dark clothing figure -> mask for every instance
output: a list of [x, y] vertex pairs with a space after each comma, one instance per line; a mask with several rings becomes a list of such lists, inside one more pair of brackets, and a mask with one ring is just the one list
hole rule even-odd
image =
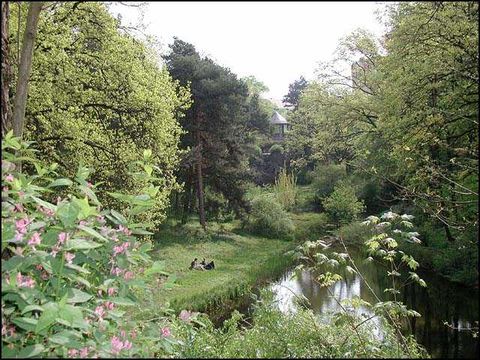
[[214, 262], [212, 259], [212, 261], [204, 266], [205, 269], [207, 270], [211, 270], [215, 268]]
[[191, 269], [192, 269], [197, 266], [197, 258], [195, 258], [191, 263], [190, 267], [188, 268]]
[[205, 267], [206, 265], [205, 257], [201, 262], [200, 264]]

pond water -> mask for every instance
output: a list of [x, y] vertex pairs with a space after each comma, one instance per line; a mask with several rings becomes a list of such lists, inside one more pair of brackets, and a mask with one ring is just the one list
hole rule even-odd
[[[410, 320], [410, 329], [420, 344], [424, 345], [433, 358], [479, 358], [479, 343], [478, 339], [473, 338], [471, 332], [454, 330], [444, 325], [445, 321], [456, 327], [467, 328], [478, 327], [479, 313], [478, 290], [463, 287], [432, 274], [417, 272], [428, 283], [426, 288], [412, 284], [406, 286], [397, 298], [410, 308], [418, 312], [423, 316]], [[322, 288], [314, 282], [314, 275], [306, 269], [292, 278], [293, 270], [287, 270], [279, 279], [267, 287], [273, 291], [279, 308], [284, 312], [295, 311], [295, 294], [305, 296], [309, 301], [309, 306], [319, 317], [328, 317], [331, 313], [341, 310], [337, 301], [358, 296], [372, 304], [376, 302], [375, 298], [359, 275], [344, 273], [344, 280], [337, 282], [329, 288], [330, 292], [326, 288]], [[388, 300], [389, 294], [383, 293], [383, 289], [391, 287], [390, 280], [386, 274], [385, 268], [378, 262], [364, 262], [365, 256], [361, 255], [359, 251], [352, 251], [351, 255], [360, 271], [375, 293], [383, 300]], [[377, 320], [375, 324], [377, 336], [382, 337], [381, 323]], [[371, 314], [370, 310], [366, 308], [360, 308], [359, 313]]]

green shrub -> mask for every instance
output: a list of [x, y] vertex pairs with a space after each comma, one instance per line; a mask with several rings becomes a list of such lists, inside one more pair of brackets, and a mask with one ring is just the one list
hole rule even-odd
[[285, 168], [283, 168], [278, 175], [277, 179], [275, 180], [275, 184], [273, 188], [277, 201], [281, 204], [284, 209], [288, 211], [292, 209], [296, 205], [297, 192], [296, 179], [293, 174], [288, 174]]
[[328, 197], [323, 200], [323, 206], [331, 219], [338, 224], [351, 222], [356, 219], [363, 210], [364, 209], [363, 202], [358, 200], [357, 196], [355, 194], [355, 189], [350, 185], [345, 182], [339, 182], [335, 187], [333, 193]]
[[312, 187], [314, 191], [315, 195], [315, 203], [320, 209], [322, 206], [322, 200], [330, 195], [334, 190], [334, 188], [338, 181], [343, 180], [347, 177], [346, 170], [344, 165], [322, 165], [324, 166], [319, 166], [311, 173], [312, 181]]
[[254, 198], [251, 202], [251, 211], [247, 219], [246, 228], [251, 231], [257, 234], [269, 237], [292, 237], [295, 229], [294, 225], [288, 214], [276, 200], [272, 195], [264, 195]]
[[336, 231], [336, 234], [343, 239], [345, 243], [352, 244], [363, 244], [369, 236], [371, 232], [368, 228], [362, 225], [361, 222], [355, 221], [354, 222], [343, 225]]
[[[163, 270], [158, 263], [142, 272], [151, 261], [147, 253], [151, 247], [150, 242], [138, 236], [152, 234], [145, 230], [145, 225], [136, 221], [137, 216], [152, 208], [156, 190], [150, 182], [155, 176], [141, 169], [150, 166], [151, 153], [146, 151], [133, 176], [143, 178], [146, 187], [139, 186], [137, 195], [112, 194], [125, 204], [122, 212], [103, 209], [96, 195], [96, 185], [89, 182], [90, 170], [80, 165], [74, 179], [56, 177], [56, 164], [48, 166], [36, 160], [27, 143], [20, 143], [10, 132], [2, 141], [2, 258], [1, 262], [2, 286], [2, 357], [86, 357], [137, 356], [143, 351], [142, 334], [136, 334], [137, 325], [126, 320], [124, 306], [134, 306], [136, 299], [131, 288], [142, 286], [140, 278]], [[26, 167], [34, 168], [35, 174], [31, 175], [25, 172]], [[24, 171], [18, 172], [18, 163], [21, 158]], [[59, 188], [64, 188], [62, 197], [57, 197]]]
[[294, 219], [296, 226], [296, 238], [303, 240], [315, 240], [320, 237], [325, 235], [331, 226], [327, 214], [323, 213], [303, 213], [296, 215]]
[[[381, 340], [374, 336], [373, 327], [366, 323], [357, 328], [358, 337], [352, 330], [347, 321], [325, 323], [317, 318], [311, 310], [296, 307], [295, 313], [282, 313], [274, 303], [272, 294], [264, 290], [254, 309], [252, 326], [248, 328], [241, 328], [242, 320], [242, 315], [236, 311], [232, 314], [231, 318], [225, 321], [221, 329], [214, 329], [213, 324], [206, 318], [201, 319], [203, 327], [194, 327], [191, 323], [176, 321], [175, 326], [175, 333], [183, 342], [175, 347], [175, 353], [182, 358], [364, 358], [388, 358], [423, 357], [427, 354], [415, 341], [413, 337], [407, 338], [408, 352], [399, 342], [392, 328], [385, 322], [385, 334]], [[355, 322], [359, 323], [365, 319], [355, 318]]]
[[273, 144], [270, 148], [269, 151], [271, 153], [278, 153], [282, 154], [284, 153], [284, 149], [281, 145], [277, 144]]
[[207, 220], [224, 221], [233, 220], [234, 215], [232, 210], [229, 208], [229, 204], [227, 200], [222, 193], [214, 192], [210, 187], [206, 187], [204, 192], [205, 198], [205, 208]]

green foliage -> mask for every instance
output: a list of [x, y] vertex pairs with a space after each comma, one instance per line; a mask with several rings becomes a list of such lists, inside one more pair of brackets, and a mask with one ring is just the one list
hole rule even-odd
[[273, 188], [277, 201], [281, 204], [284, 209], [288, 211], [292, 209], [296, 204], [297, 198], [297, 194], [298, 190], [296, 184], [296, 177], [292, 173], [288, 174], [286, 169], [284, 167], [278, 175]]
[[[322, 63], [318, 70], [318, 79], [307, 86], [292, 117], [293, 128], [287, 141], [287, 147], [296, 168], [310, 170], [314, 160], [347, 164], [349, 176], [365, 179], [351, 182], [358, 187], [357, 194], [364, 201], [368, 211], [373, 213], [395, 202], [405, 202], [405, 206], [415, 206], [416, 212], [430, 215], [423, 220], [438, 228], [443, 228], [444, 247], [449, 247], [449, 265], [441, 270], [451, 276], [456, 270], [466, 275], [460, 260], [465, 246], [471, 254], [477, 254], [478, 180], [478, 128], [478, 93], [477, 89], [478, 75], [478, 4], [471, 2], [451, 2], [443, 3], [409, 2], [386, 5], [384, 20], [388, 32], [380, 39], [363, 30], [357, 30], [340, 41], [332, 62]], [[438, 255], [435, 268], [440, 269], [442, 255]]]
[[[206, 319], [201, 319], [203, 326], [180, 322], [176, 325], [176, 334], [185, 342], [183, 346], [175, 347], [179, 357], [190, 358], [313, 358], [400, 357], [426, 357], [425, 351], [418, 346], [412, 338], [407, 339], [410, 352], [400, 346], [392, 329], [388, 327], [384, 338], [380, 340], [373, 335], [372, 329], [368, 326], [359, 327], [361, 338], [351, 335], [348, 323], [328, 324], [319, 321], [311, 311], [299, 308], [293, 314], [283, 314], [278, 308], [274, 306], [272, 294], [264, 291], [256, 304], [251, 326], [247, 328], [241, 328], [242, 322], [242, 315], [235, 311], [220, 329], [214, 329], [212, 324]], [[362, 319], [356, 319], [359, 323]]]
[[333, 193], [335, 186], [338, 182], [346, 178], [346, 171], [344, 165], [325, 165], [321, 166], [317, 166], [316, 169], [309, 175], [312, 179], [312, 187], [315, 193], [315, 202], [319, 207], [321, 204], [323, 199], [329, 196]]
[[269, 152], [272, 153], [278, 153], [283, 154], [284, 152], [284, 148], [279, 144], [274, 144], [269, 148]]
[[207, 219], [211, 220], [222, 221], [229, 221], [233, 220], [234, 215], [231, 209], [229, 208], [227, 199], [220, 193], [217, 193], [210, 190], [210, 188], [205, 188], [205, 207]]
[[[26, 112], [26, 139], [37, 141], [38, 157], [59, 162], [61, 175], [71, 177], [80, 161], [95, 170], [92, 180], [107, 190], [135, 193], [138, 183], [129, 173], [128, 164], [142, 159], [144, 149], [152, 149], [152, 170], [163, 179], [155, 184], [161, 187], [156, 194], [154, 211], [143, 215], [148, 220], [160, 220], [164, 218], [170, 192], [178, 187], [173, 172], [177, 167], [180, 153], [178, 145], [182, 130], [174, 116], [188, 105], [189, 95], [185, 89], [181, 88], [157, 62], [157, 55], [151, 46], [136, 39], [121, 29], [119, 22], [110, 15], [105, 4], [97, 2], [73, 3], [54, 3], [41, 13], [33, 60], [29, 94]], [[11, 39], [17, 39], [18, 6], [12, 6], [9, 25]], [[102, 192], [98, 194], [102, 203], [118, 206], [119, 202]], [[16, 41], [11, 41], [11, 54], [17, 53]]]
[[364, 208], [362, 201], [359, 201], [355, 194], [355, 190], [352, 186], [345, 182], [339, 182], [335, 185], [333, 193], [322, 201], [326, 212], [334, 222], [338, 224], [351, 222], [357, 218]]
[[268, 237], [292, 237], [295, 229], [295, 227], [291, 219], [288, 214], [277, 201], [274, 196], [265, 195], [254, 198], [251, 202], [251, 210], [246, 222], [246, 228], [255, 233]]
[[332, 225], [326, 213], [302, 212], [303, 213], [291, 214], [292, 218], [296, 226], [296, 234], [295, 238], [305, 240], [316, 240], [320, 236], [327, 233], [332, 227]]
[[298, 107], [299, 100], [303, 90], [307, 87], [308, 83], [305, 78], [302, 76], [300, 78], [289, 85], [289, 92], [285, 95], [283, 100], [283, 104], [294, 109]]
[[[96, 196], [95, 185], [86, 185], [91, 172], [85, 167], [79, 166], [75, 179], [59, 178], [55, 165], [46, 165], [34, 158], [33, 151], [25, 142], [21, 143], [9, 132], [2, 142], [2, 357], [30, 357], [34, 356], [55, 357], [79, 356], [86, 357], [135, 356], [143, 351], [141, 342], [134, 341], [138, 329], [126, 317], [126, 307], [135, 305], [136, 299], [132, 289], [143, 286], [141, 271], [151, 263], [149, 255], [150, 243], [135, 234], [148, 235], [145, 225], [134, 221], [137, 215], [152, 208], [149, 184], [156, 179], [142, 169], [150, 164], [148, 151], [144, 161], [134, 164], [139, 168], [134, 176], [143, 178], [147, 185], [139, 187], [136, 198], [126, 198], [125, 216], [114, 210], [104, 209]], [[54, 188], [65, 187], [65, 196], [59, 197], [53, 202], [46, 200]], [[34, 165], [37, 171], [32, 174], [18, 172], [18, 164], [21, 160], [24, 165]]]
[[350, 223], [343, 225], [336, 231], [337, 236], [341, 237], [345, 242], [346, 244], [359, 245], [363, 244], [372, 232], [359, 221], [355, 221]]
[[201, 166], [204, 185], [210, 187], [211, 191], [221, 193], [228, 201], [231, 208], [238, 212], [246, 205], [243, 199], [244, 186], [250, 175], [247, 165], [248, 152], [254, 139], [244, 127], [253, 125], [248, 118], [248, 108], [256, 113], [255, 104], [249, 102], [249, 97], [247, 85], [228, 69], [219, 65], [209, 58], [201, 56], [192, 45], [176, 38], [170, 46], [170, 54], [163, 56], [167, 68], [173, 78], [179, 81], [181, 85], [188, 87], [192, 94], [193, 103], [190, 109], [178, 119], [185, 132], [181, 139], [182, 148], [189, 150], [182, 163], [177, 174], [180, 179], [185, 182], [186, 189], [184, 203], [192, 202], [190, 189], [194, 187], [198, 180], [196, 167]]

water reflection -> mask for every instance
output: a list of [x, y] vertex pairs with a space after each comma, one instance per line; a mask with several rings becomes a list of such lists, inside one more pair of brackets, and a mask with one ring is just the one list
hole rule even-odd
[[[456, 327], [465, 328], [471, 328], [479, 325], [474, 323], [479, 320], [478, 290], [461, 287], [431, 274], [421, 273], [421, 277], [427, 282], [428, 287], [424, 288], [411, 284], [405, 287], [398, 298], [411, 308], [422, 314], [422, 317], [412, 319], [408, 325], [410, 330], [415, 336], [418, 342], [425, 346], [433, 358], [478, 358], [479, 352], [479, 343], [477, 339], [473, 338], [470, 332], [451, 329], [444, 325], [445, 321]], [[313, 273], [303, 270], [292, 279], [293, 271], [288, 271], [276, 282], [269, 286], [274, 293], [280, 309], [285, 312], [295, 311], [295, 301], [296, 295], [303, 295], [309, 300], [310, 306], [314, 312], [323, 318], [328, 318], [331, 314], [340, 310], [339, 301], [357, 296], [371, 303], [376, 303], [375, 297], [368, 288], [359, 275], [343, 273], [344, 280], [338, 282], [328, 288], [321, 288], [315, 282]], [[366, 263], [358, 252], [353, 252], [352, 256], [361, 272], [368, 282], [377, 296], [383, 300], [391, 300], [388, 294], [383, 293], [383, 289], [390, 287], [389, 280], [383, 267], [377, 263]], [[376, 336], [382, 337], [381, 325], [378, 319], [373, 319]], [[361, 307], [356, 311], [360, 315], [371, 316], [371, 311], [367, 308]]]

